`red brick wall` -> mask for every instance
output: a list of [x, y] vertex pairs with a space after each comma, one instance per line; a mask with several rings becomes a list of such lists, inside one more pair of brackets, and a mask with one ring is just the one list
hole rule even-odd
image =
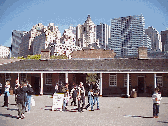
[[102, 89], [109, 88], [109, 73], [102, 73]]

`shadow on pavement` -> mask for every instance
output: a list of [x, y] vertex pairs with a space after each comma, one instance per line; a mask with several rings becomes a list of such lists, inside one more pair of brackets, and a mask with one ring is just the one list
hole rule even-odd
[[16, 104], [9, 104], [12, 105], [18, 105]]
[[0, 116], [8, 117], [12, 118], [16, 118], [17, 120], [17, 116], [13, 116], [9, 114], [0, 114]]
[[51, 106], [44, 106], [47, 107], [53, 107]]
[[168, 104], [168, 103], [161, 103], [164, 104]]
[[152, 118], [154, 117], [146, 116], [132, 116], [130, 117], [139, 118]]
[[7, 108], [7, 110], [16, 111], [18, 111], [18, 109], [13, 109]]
[[52, 111], [52, 109], [43, 109], [45, 110]]
[[164, 123], [168, 123], [168, 122], [162, 121], [156, 121], [159, 122]]

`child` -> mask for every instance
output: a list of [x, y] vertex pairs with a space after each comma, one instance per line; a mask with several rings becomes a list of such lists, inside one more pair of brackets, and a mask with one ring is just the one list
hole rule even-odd
[[157, 88], [159, 87], [155, 88], [155, 91], [153, 95], [152, 94], [153, 104], [153, 118], [158, 118], [159, 109], [160, 101], [162, 98], [161, 99], [161, 94], [158, 94], [159, 89]]

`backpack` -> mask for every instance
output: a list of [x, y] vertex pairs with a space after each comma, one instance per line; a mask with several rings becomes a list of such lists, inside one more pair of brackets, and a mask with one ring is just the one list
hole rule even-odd
[[28, 93], [28, 95], [32, 95], [34, 92], [32, 88], [30, 87], [28, 87], [27, 95]]

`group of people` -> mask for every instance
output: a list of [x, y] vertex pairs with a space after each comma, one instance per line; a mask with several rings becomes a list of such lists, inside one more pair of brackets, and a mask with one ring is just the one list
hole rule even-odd
[[[63, 96], [68, 97], [69, 95], [71, 99], [72, 97], [71, 107], [74, 103], [74, 106], [77, 106], [78, 104], [78, 112], [83, 112], [83, 109], [86, 109], [87, 110], [90, 105], [91, 107], [91, 111], [95, 111], [93, 109], [93, 107], [96, 103], [97, 101], [97, 110], [101, 110], [99, 108], [99, 97], [98, 97], [100, 92], [99, 85], [97, 83], [93, 83], [89, 84], [88, 99], [88, 103], [85, 107], [85, 90], [84, 86], [82, 82], [80, 82], [79, 86], [78, 86], [74, 84], [73, 85], [72, 89], [71, 90], [69, 94], [68, 85], [67, 83], [65, 87], [66, 92], [65, 90], [65, 95]], [[68, 105], [68, 100], [64, 99], [63, 105], [63, 109], [64, 107], [66, 110], [66, 106]], [[77, 99], [77, 103], [76, 101]]]
[[[20, 82], [22, 83], [20, 85], [18, 80], [16, 80], [15, 85], [15, 90], [14, 88], [15, 95], [15, 99], [18, 109], [18, 119], [22, 119], [26, 117], [25, 116], [24, 113], [26, 112], [30, 112], [31, 100], [31, 96], [33, 93], [34, 92], [29, 82], [27, 81]], [[10, 83], [11, 82], [7, 81], [5, 87], [4, 103], [3, 107], [8, 107], [8, 99], [9, 93]]]

